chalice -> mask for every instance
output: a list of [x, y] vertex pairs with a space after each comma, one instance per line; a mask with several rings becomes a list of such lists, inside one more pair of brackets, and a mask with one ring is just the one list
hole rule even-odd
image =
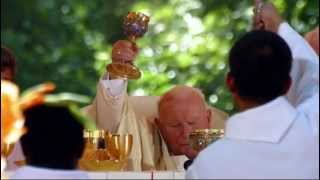
[[127, 134], [123, 135], [115, 134], [117, 135], [112, 135], [110, 142], [109, 148], [108, 149], [109, 153], [114, 159], [122, 161], [123, 160], [127, 160], [131, 152], [133, 143], [133, 137], [131, 134]]
[[124, 134], [126, 135], [120, 136], [120, 160], [127, 160], [127, 159], [129, 156], [131, 152], [133, 143], [133, 136], [129, 134]]
[[[127, 63], [127, 60], [131, 62], [135, 58], [133, 57], [129, 57], [133, 59], [127, 59], [125, 53], [129, 53], [124, 50], [120, 48], [116, 51], [113, 50], [112, 55], [113, 63], [108, 65], [107, 66], [106, 68], [109, 74], [113, 77], [131, 79], [139, 79], [141, 75], [140, 69], [135, 66], [135, 65], [131, 63]], [[124, 33], [127, 37], [133, 48], [134, 49], [139, 50], [136, 46], [136, 39], [141, 37], [146, 33], [148, 29], [149, 17], [142, 13], [136, 12], [129, 12], [127, 16], [124, 18], [123, 27]], [[125, 40], [121, 40], [119, 41], [123, 41]]]
[[222, 129], [198, 129], [196, 130], [190, 134], [189, 138], [190, 144], [193, 149], [197, 151], [201, 151], [202, 150], [210, 144], [223, 137], [224, 133], [224, 130]]

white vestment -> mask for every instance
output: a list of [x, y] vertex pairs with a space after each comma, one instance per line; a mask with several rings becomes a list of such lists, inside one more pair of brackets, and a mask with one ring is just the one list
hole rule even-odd
[[287, 42], [293, 54], [293, 65], [291, 73], [293, 83], [287, 97], [280, 97], [264, 105], [236, 114], [227, 120], [225, 131], [225, 137], [208, 146], [205, 150], [201, 152], [187, 171], [187, 178], [194, 179], [272, 179], [294, 179], [298, 178], [307, 179], [319, 179], [319, 61], [318, 57], [304, 39], [297, 33], [286, 23], [282, 23], [279, 29], [279, 34]]
[[84, 172], [76, 170], [57, 170], [53, 169], [41, 168], [30, 166], [25, 166], [18, 169], [14, 172], [10, 178], [11, 179], [89, 179], [89, 176]]
[[[124, 134], [128, 133], [133, 135], [133, 147], [130, 157], [133, 163], [130, 170], [140, 171], [143, 170], [183, 170], [183, 164], [186, 159], [186, 157], [181, 156], [171, 157], [167, 147], [153, 120], [158, 116], [158, 102], [161, 97], [153, 96], [127, 96], [127, 80], [102, 80], [106, 78], [102, 78], [98, 84], [96, 97], [93, 103], [83, 109], [83, 112], [93, 119], [96, 123], [98, 128], [101, 129], [107, 130], [113, 133]], [[227, 114], [212, 107], [208, 107], [212, 111], [211, 127], [223, 129], [224, 127], [224, 120], [228, 117]]]

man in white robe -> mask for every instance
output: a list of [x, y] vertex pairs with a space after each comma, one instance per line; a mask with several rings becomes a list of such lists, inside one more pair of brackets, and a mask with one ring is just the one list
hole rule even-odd
[[[96, 123], [98, 128], [106, 130], [112, 133], [123, 134], [133, 134], [133, 146], [130, 158], [132, 161], [132, 166], [130, 170], [140, 171], [143, 170], [179, 170], [183, 171], [183, 164], [188, 159], [186, 155], [193, 159], [197, 153], [190, 150], [186, 150], [186, 142], [184, 142], [179, 146], [174, 148], [175, 144], [170, 144], [172, 136], [163, 138], [160, 131], [164, 132], [167, 127], [159, 128], [158, 124], [163, 124], [169, 118], [159, 118], [158, 105], [161, 97], [153, 96], [127, 96], [127, 85], [128, 81], [123, 79], [114, 79], [106, 74], [99, 81], [97, 88], [97, 92], [96, 97], [92, 104], [84, 108], [83, 112], [93, 119]], [[180, 141], [186, 141], [186, 136], [197, 127], [206, 128], [213, 128], [224, 129], [224, 121], [227, 117], [227, 114], [212, 107], [208, 107], [198, 91], [191, 87], [179, 86], [168, 93], [171, 94], [186, 94], [192, 97], [185, 96], [175, 102], [183, 106], [197, 107], [200, 103], [203, 108], [200, 112], [192, 111], [190, 112], [199, 113], [207, 117], [198, 120], [195, 124], [201, 123], [200, 127], [197, 125], [191, 128], [187, 127], [188, 131]], [[123, 48], [126, 47], [130, 47], [129, 42], [119, 41], [125, 45], [114, 44], [113, 52], [118, 52], [118, 50], [126, 51], [126, 56], [119, 58], [125, 61], [130, 61], [130, 56], [135, 56], [135, 48], [131, 52], [130, 48]], [[186, 127], [184, 123], [180, 122], [175, 125], [182, 129]], [[193, 104], [189, 101], [193, 96], [197, 99], [197, 104]], [[188, 108], [186, 107], [179, 114], [187, 114]], [[168, 115], [173, 114], [174, 110], [165, 110]], [[113, 61], [116, 59], [117, 53], [113, 53]], [[207, 125], [203, 125], [203, 121], [207, 121]], [[182, 121], [187, 121], [187, 119], [178, 119]], [[116, 50], [120, 45], [122, 48]], [[169, 98], [163, 98], [164, 101]], [[180, 151], [179, 148], [184, 149]]]
[[75, 170], [58, 170], [43, 168], [36, 167], [30, 166], [24, 166], [15, 171], [10, 178], [11, 179], [89, 179], [89, 177], [87, 173], [83, 171]]
[[[305, 40], [286, 23], [281, 18], [272, 4], [267, 4], [259, 8], [259, 22], [263, 23], [264, 28], [269, 31], [275, 32], [271, 35], [265, 31], [249, 33], [237, 43], [231, 51], [229, 61], [239, 65], [242, 69], [233, 67], [231, 62], [231, 72], [228, 77], [228, 84], [237, 105], [242, 111], [226, 121], [225, 137], [212, 144], [199, 154], [187, 172], [187, 178], [196, 179], [277, 179], [319, 179], [319, 66], [318, 57]], [[281, 67], [287, 72], [284, 67], [285, 59], [293, 59], [291, 73], [292, 84], [287, 96], [281, 96], [275, 97], [266, 103], [258, 103], [258, 97], [248, 99], [242, 95], [244, 86], [239, 85], [239, 78], [248, 73], [246, 80], [253, 84], [244, 92], [259, 88], [254, 86], [279, 82], [282, 77], [278, 72]], [[278, 57], [285, 51], [290, 52], [287, 43], [291, 49], [293, 58], [266, 58], [269, 53], [276, 52]], [[258, 82], [254, 81], [256, 76], [260, 76], [262, 71], [271, 76]], [[274, 44], [271, 48], [268, 43], [281, 38], [275, 34], [276, 32], [283, 38], [285, 42]], [[290, 79], [282, 82], [284, 91], [290, 84]], [[273, 87], [265, 87], [271, 92], [277, 86], [275, 83]], [[254, 59], [250, 54], [261, 53]], [[255, 69], [245, 69], [254, 65]], [[284, 44], [281, 49], [279, 44]], [[261, 94], [260, 100], [265, 95]], [[275, 66], [269, 66], [273, 62]]]

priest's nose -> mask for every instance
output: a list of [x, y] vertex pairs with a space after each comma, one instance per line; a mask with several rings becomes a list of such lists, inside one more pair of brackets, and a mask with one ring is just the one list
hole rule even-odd
[[191, 133], [193, 128], [192, 129], [192, 125], [191, 127], [190, 125], [186, 123], [187, 124], [183, 124], [183, 133], [182, 131], [183, 135], [182, 133], [183, 137], [188, 139], [190, 134]]

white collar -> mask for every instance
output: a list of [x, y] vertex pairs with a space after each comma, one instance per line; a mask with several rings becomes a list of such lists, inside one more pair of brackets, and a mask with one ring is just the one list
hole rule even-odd
[[280, 97], [268, 103], [255, 108], [250, 109], [246, 111], [236, 114], [226, 121], [225, 138], [244, 140], [261, 141], [272, 143], [278, 143], [289, 128], [297, 115], [296, 109], [289, 103], [285, 97]]
[[173, 155], [171, 156], [170, 156], [176, 165], [177, 171], [185, 171], [184, 167], [184, 163], [188, 160], [190, 159], [186, 156], [184, 155]]

